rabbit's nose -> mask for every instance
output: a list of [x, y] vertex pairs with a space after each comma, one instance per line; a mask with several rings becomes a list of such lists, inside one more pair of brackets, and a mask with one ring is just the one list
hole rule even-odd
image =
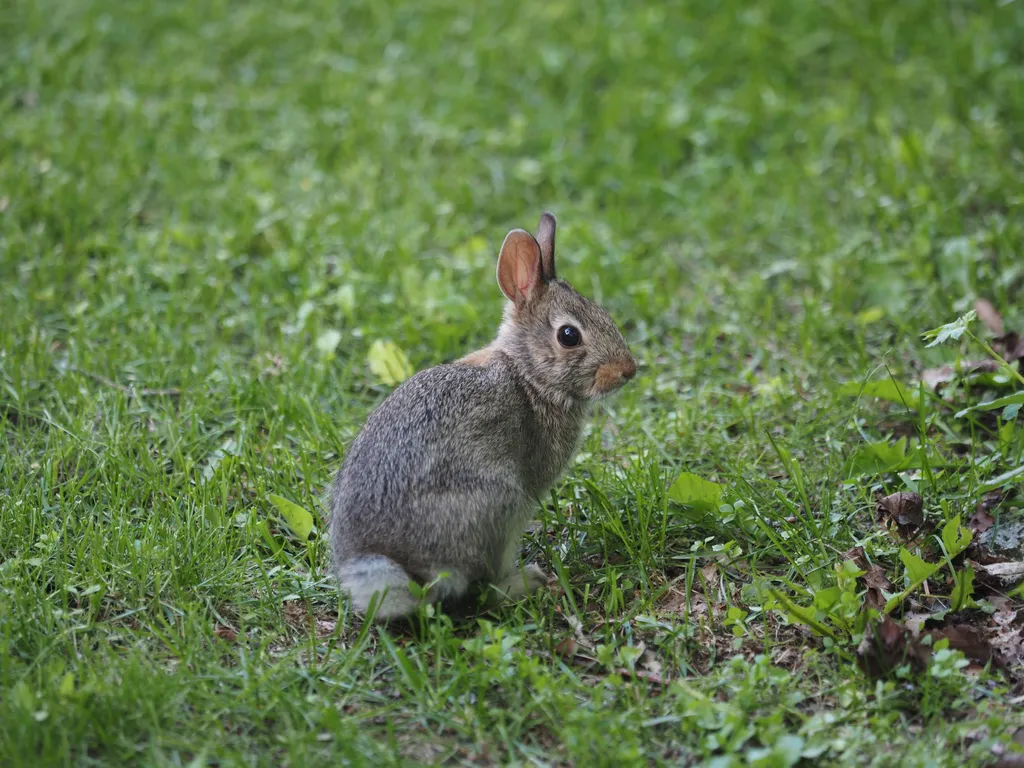
[[621, 369], [621, 373], [624, 379], [630, 380], [636, 375], [637, 368], [635, 360], [629, 358], [623, 365]]

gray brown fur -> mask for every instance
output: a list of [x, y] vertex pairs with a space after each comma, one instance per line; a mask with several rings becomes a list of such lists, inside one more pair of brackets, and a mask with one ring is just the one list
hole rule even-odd
[[[541, 242], [519, 229], [508, 233], [499, 258], [499, 283], [510, 300], [497, 338], [486, 348], [457, 361], [419, 372], [396, 389], [372, 414], [349, 449], [332, 488], [329, 528], [334, 564], [341, 586], [356, 610], [365, 613], [373, 595], [384, 596], [375, 615], [384, 619], [413, 612], [418, 604], [408, 589], [408, 582], [430, 583], [443, 571], [452, 574], [429, 592], [430, 601], [463, 594], [474, 583], [492, 584], [511, 598], [540, 587], [544, 579], [536, 565], [518, 570], [518, 542], [540, 499], [567, 468], [574, 454], [592, 400], [617, 388], [635, 373], [635, 363], [621, 334], [607, 314], [554, 275], [554, 218], [546, 213], [537, 231]], [[568, 349], [557, 342], [556, 330], [567, 322], [579, 328], [584, 342]]]

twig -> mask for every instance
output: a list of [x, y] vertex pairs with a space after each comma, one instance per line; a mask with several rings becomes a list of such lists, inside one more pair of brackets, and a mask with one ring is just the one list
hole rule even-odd
[[83, 370], [74, 365], [70, 365], [69, 370], [91, 379], [105, 386], [118, 390], [127, 394], [142, 397], [178, 397], [182, 393], [176, 388], [138, 388], [134, 386], [124, 385], [98, 374]]

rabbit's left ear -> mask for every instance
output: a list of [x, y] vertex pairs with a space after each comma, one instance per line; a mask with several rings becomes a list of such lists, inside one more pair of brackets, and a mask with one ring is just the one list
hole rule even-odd
[[552, 213], [544, 211], [541, 216], [538, 226], [536, 240], [539, 245], [541, 253], [541, 270], [544, 281], [549, 282], [556, 278], [555, 263], [555, 242], [556, 220]]
[[541, 266], [541, 247], [531, 234], [521, 229], [514, 229], [508, 233], [502, 245], [497, 266], [497, 280], [504, 295], [518, 307], [535, 298], [544, 287]]

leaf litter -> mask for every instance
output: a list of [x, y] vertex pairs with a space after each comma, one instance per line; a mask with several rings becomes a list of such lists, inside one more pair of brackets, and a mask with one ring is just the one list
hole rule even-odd
[[[877, 611], [882, 615], [869, 621], [857, 650], [857, 662], [869, 677], [884, 677], [903, 667], [918, 673], [926, 671], [938, 645], [962, 652], [967, 659], [979, 665], [991, 665], [1024, 687], [1024, 616], [1003, 593], [1024, 580], [1024, 563], [993, 557], [978, 540], [997, 523], [991, 512], [1007, 497], [1002, 491], [984, 494], [965, 528], [958, 515], [944, 525], [941, 532], [942, 549], [928, 541], [921, 545], [923, 557], [901, 548], [900, 553], [911, 589], [886, 604], [885, 596], [894, 590], [880, 565], [870, 563], [862, 547], [855, 547], [843, 556], [863, 572], [859, 579], [865, 588], [864, 609]], [[904, 491], [877, 498], [877, 520], [895, 528], [904, 541], [920, 537], [926, 526], [921, 495]], [[949, 559], [951, 571], [958, 561], [962, 567], [946, 580], [940, 579], [935, 587], [949, 587], [948, 597], [926, 593], [910, 596], [913, 586], [935, 579], [943, 567], [943, 555]], [[902, 602], [905, 610], [916, 603], [926, 610], [922, 613], [907, 612], [902, 624], [884, 610]], [[991, 598], [988, 612], [975, 607], [983, 592]], [[924, 557], [940, 559], [937, 566]]]
[[978, 298], [974, 304], [975, 311], [978, 317], [989, 330], [996, 336], [1001, 336], [1004, 332], [1004, 324], [1002, 316], [990, 301], [984, 298]]
[[925, 519], [923, 515], [923, 499], [918, 493], [910, 491], [900, 491], [877, 499], [876, 520], [887, 527], [895, 527], [900, 536], [905, 540], [911, 540], [925, 525]]
[[865, 573], [859, 577], [866, 589], [865, 602], [867, 607], [879, 611], [883, 609], [889, 596], [896, 591], [894, 586], [887, 577], [884, 570], [876, 563], [869, 563], [864, 548], [858, 546], [853, 548], [843, 555], [843, 560], [852, 561], [858, 569]]

